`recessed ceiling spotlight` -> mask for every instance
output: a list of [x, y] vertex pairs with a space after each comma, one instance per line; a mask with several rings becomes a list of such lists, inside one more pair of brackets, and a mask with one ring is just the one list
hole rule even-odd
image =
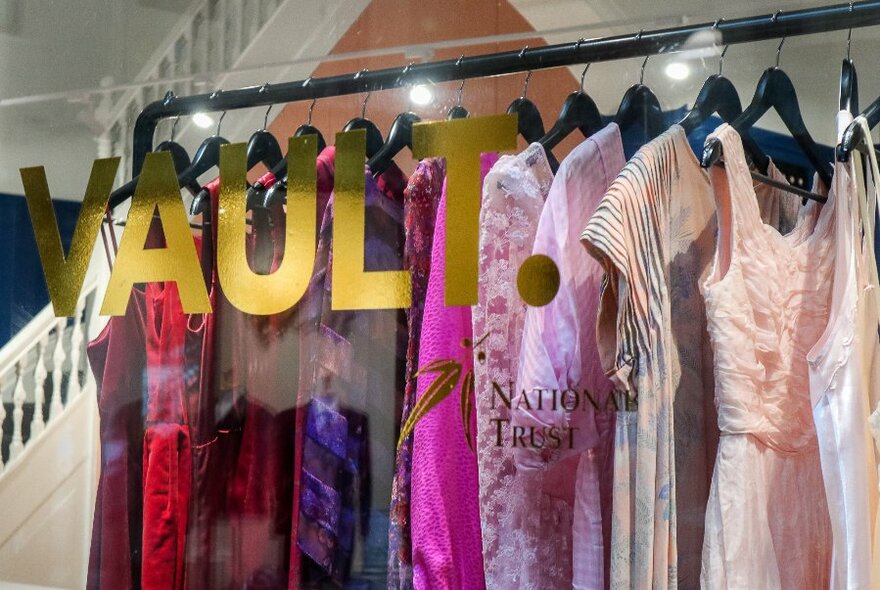
[[199, 112], [194, 114], [192, 118], [193, 123], [201, 128], [209, 128], [214, 124], [214, 120], [210, 116], [203, 112]]
[[665, 68], [665, 74], [670, 78], [674, 80], [684, 80], [690, 75], [690, 68], [685, 62], [675, 61], [667, 64]]
[[410, 91], [409, 96], [412, 103], [422, 106], [430, 104], [434, 98], [432, 91], [427, 85], [421, 84], [413, 86]]

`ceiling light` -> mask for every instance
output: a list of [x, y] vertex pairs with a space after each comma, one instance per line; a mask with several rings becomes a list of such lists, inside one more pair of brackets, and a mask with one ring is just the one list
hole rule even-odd
[[690, 75], [690, 67], [685, 62], [674, 61], [676, 62], [670, 62], [665, 68], [665, 74], [670, 78], [674, 80], [684, 80]]
[[426, 85], [422, 84], [418, 84], [411, 88], [409, 96], [412, 103], [422, 106], [430, 104], [433, 100], [433, 94], [430, 88]]
[[193, 123], [201, 128], [207, 128], [211, 127], [214, 123], [213, 119], [205, 113], [200, 112], [194, 114], [192, 118]]

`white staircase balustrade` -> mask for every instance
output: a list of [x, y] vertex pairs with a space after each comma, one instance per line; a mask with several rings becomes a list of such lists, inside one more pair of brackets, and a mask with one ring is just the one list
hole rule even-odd
[[[76, 310], [76, 315], [71, 318], [55, 318], [51, 303], [39, 313], [0, 350], [0, 458], [0, 475], [21, 457], [27, 446], [33, 443], [64, 411], [67, 405], [84, 392], [83, 378], [94, 396], [93, 380], [84, 353], [84, 340], [92, 323], [97, 320], [96, 297], [97, 283], [93, 282], [84, 289]], [[45, 415], [46, 388], [51, 381], [48, 422]], [[10, 405], [12, 421], [7, 420]], [[51, 370], [46, 366], [51, 361]]]

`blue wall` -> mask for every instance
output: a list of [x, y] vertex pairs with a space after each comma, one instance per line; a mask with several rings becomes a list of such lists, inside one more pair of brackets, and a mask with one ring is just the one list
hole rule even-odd
[[[25, 200], [22, 196], [4, 194], [0, 193], [0, 347], [4, 344], [49, 302], [42, 269]], [[63, 245], [67, 253], [80, 207], [80, 202], [53, 201]]]

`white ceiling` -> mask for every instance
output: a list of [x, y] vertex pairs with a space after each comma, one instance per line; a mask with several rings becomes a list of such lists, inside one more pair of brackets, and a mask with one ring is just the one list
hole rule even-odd
[[[0, 99], [6, 99], [131, 82], [194, 0], [0, 0]], [[101, 128], [94, 115], [94, 101], [77, 101], [76, 96], [32, 104], [0, 107], [0, 192], [21, 193], [18, 167], [45, 164], [54, 197], [81, 199], [81, 194]], [[724, 3], [692, 0], [510, 0], [536, 30], [545, 31], [583, 25], [588, 38], [668, 26], [813, 6], [817, 1], [783, 0], [771, 7], [761, 0], [742, 0]], [[797, 87], [807, 123], [817, 140], [833, 141], [840, 62], [846, 50], [846, 31], [788, 39], [782, 51], [781, 66], [789, 73]], [[271, 33], [274, 43], [260, 43], [242, 64], [252, 66], [308, 55], [326, 54], [366, 5], [368, 0], [336, 0], [319, 3], [288, 0], [286, 18], [278, 19]], [[682, 56], [652, 57], [645, 70], [645, 83], [652, 87], [665, 107], [674, 108], [693, 100], [707, 74], [717, 71], [717, 58], [687, 60], [692, 72], [686, 80], [675, 83], [664, 74], [665, 64]], [[640, 60], [594, 64], [587, 76], [586, 87], [604, 112], [613, 112], [626, 88], [638, 81]], [[725, 61], [724, 74], [734, 81], [746, 103], [762, 70], [775, 61], [776, 41], [731, 46]], [[880, 37], [875, 29], [858, 29], [853, 33], [852, 55], [860, 70], [862, 103], [867, 103], [880, 93], [880, 79], [869, 66], [880, 49]], [[229, 77], [222, 87], [304, 78], [315, 64], [284, 68], [275, 68]], [[236, 118], [235, 127], [262, 124], [262, 112]], [[571, 41], [577, 34], [547, 35], [549, 43]], [[205, 132], [181, 129], [185, 143], [195, 142], [196, 134]], [[769, 115], [762, 124], [774, 128], [779, 123]], [[600, 23], [616, 23], [613, 27], [595, 26]], [[425, 18], [430, 18], [432, 7], [426, 7]]]

